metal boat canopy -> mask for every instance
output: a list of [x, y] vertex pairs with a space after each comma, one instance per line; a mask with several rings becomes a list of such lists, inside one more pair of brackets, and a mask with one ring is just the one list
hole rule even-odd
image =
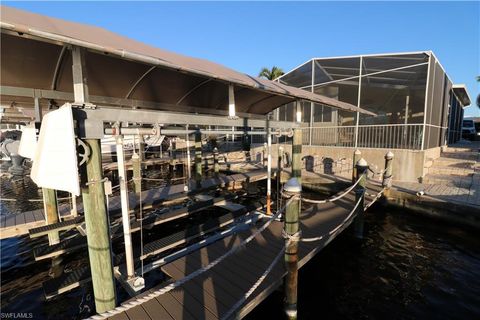
[[72, 46], [82, 47], [87, 50], [85, 58], [88, 89], [91, 103], [122, 107], [221, 115], [228, 113], [228, 85], [233, 85], [237, 113], [246, 116], [265, 115], [279, 106], [298, 100], [302, 100], [330, 106], [335, 108], [375, 115], [352, 105], [323, 96], [268, 80], [252, 77], [207, 60], [189, 57], [156, 48], [98, 27], [48, 17], [1, 5], [1, 71], [2, 107], [7, 108], [11, 103], [23, 107], [33, 106], [33, 98], [41, 98], [42, 109], [52, 104], [60, 105], [64, 102], [73, 100], [72, 57], [70, 50]]

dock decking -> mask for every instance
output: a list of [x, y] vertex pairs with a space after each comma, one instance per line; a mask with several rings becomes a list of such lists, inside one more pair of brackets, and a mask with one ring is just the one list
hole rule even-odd
[[[185, 193], [183, 184], [172, 185], [164, 187], [148, 190], [142, 192], [142, 199], [143, 209], [148, 209], [164, 201], [171, 200], [184, 196], [191, 195], [216, 187], [222, 187], [230, 185], [234, 186], [236, 183], [247, 182], [252, 182], [266, 179], [267, 175], [265, 170], [258, 170], [247, 173], [227, 175], [223, 175], [215, 178], [211, 178], [203, 180], [199, 189], [191, 182], [189, 191]], [[0, 225], [0, 239], [3, 239], [28, 234], [30, 229], [40, 227], [45, 225], [45, 218], [43, 209], [36, 210], [5, 216], [1, 216]], [[109, 198], [109, 209], [110, 213], [117, 212], [121, 210], [120, 196], [114, 196]], [[139, 208], [140, 201], [138, 195], [134, 193], [129, 193], [129, 204], [132, 211]], [[70, 207], [65, 204], [59, 206], [59, 212], [61, 217], [70, 215]], [[77, 206], [78, 213], [84, 211], [80, 202]]]
[[[221, 319], [235, 303], [241, 299], [268, 267], [274, 258], [283, 248], [285, 240], [282, 236], [283, 223], [274, 221], [269, 227], [243, 248], [211, 269], [171, 291], [109, 318], [110, 320], [159, 319]], [[354, 206], [354, 195], [352, 191], [350, 194], [338, 201], [321, 205], [315, 205], [301, 213], [301, 228], [303, 237], [314, 237], [327, 234], [341, 224], [348, 216]], [[227, 237], [164, 266], [161, 269], [174, 280], [180, 279], [215, 260], [254, 232], [256, 228], [252, 229]], [[281, 284], [282, 280], [286, 273], [283, 263], [279, 262], [249, 298], [238, 312], [237, 316], [243, 317], [247, 314]], [[299, 268], [303, 266], [352, 222], [353, 216], [337, 232], [318, 241], [306, 243], [299, 242]], [[152, 289], [129, 301], [144, 297], [161, 286]]]

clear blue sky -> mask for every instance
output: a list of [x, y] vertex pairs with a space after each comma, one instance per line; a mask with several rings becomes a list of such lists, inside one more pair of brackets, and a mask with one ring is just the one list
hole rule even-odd
[[[188, 55], [208, 59], [255, 76], [263, 66], [279, 66], [287, 71], [313, 57], [428, 50], [432, 50], [437, 56], [453, 82], [466, 84], [473, 102], [480, 90], [475, 78], [480, 74], [480, 2], [279, 2], [52, 2], [3, 2], [4, 4], [39, 13], [74, 21], [97, 25], [155, 46]], [[466, 110], [467, 115], [480, 115], [480, 110], [474, 104]]]

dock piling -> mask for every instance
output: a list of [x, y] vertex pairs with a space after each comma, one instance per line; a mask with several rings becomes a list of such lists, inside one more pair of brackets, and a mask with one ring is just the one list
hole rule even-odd
[[71, 195], [71, 201], [72, 205], [70, 213], [73, 217], [77, 217], [78, 215], [77, 204], [76, 199], [77, 199], [76, 195], [72, 194]]
[[276, 178], [277, 196], [277, 204], [276, 202], [277, 210], [281, 209], [280, 208], [280, 200], [281, 182], [282, 164], [283, 154], [284, 150], [283, 147], [279, 147], [278, 149], [277, 160], [277, 174]]
[[141, 163], [140, 156], [135, 152], [134, 152], [131, 159], [132, 159], [133, 173], [134, 189], [137, 194], [141, 191]]
[[138, 135], [138, 139], [139, 157], [141, 162], [144, 162], [146, 157], [145, 152], [145, 146], [146, 144], [143, 135], [139, 134], [141, 135]]
[[296, 176], [287, 181], [284, 187], [285, 196], [292, 196], [293, 200], [287, 205], [285, 216], [284, 230], [286, 235], [285, 246], [285, 265], [287, 272], [284, 282], [285, 294], [285, 304], [284, 308], [287, 318], [291, 320], [297, 319], [297, 298], [298, 276], [298, 239], [300, 231], [299, 223], [299, 219], [301, 207], [300, 198], [302, 188], [299, 180]]
[[365, 196], [366, 176], [368, 165], [366, 161], [362, 157], [356, 164], [357, 180], [360, 180], [355, 190], [355, 203], [360, 202], [356, 210], [356, 216], [354, 222], [354, 233], [355, 237], [359, 239], [363, 239], [364, 219], [364, 200]]
[[[55, 190], [47, 188], [42, 188], [43, 199], [46, 224], [47, 225], [59, 222], [58, 215], [57, 198]], [[49, 244], [51, 246], [60, 243], [59, 231], [52, 231], [48, 234]]]
[[390, 150], [385, 156], [385, 171], [383, 174], [382, 186], [385, 188], [390, 188], [391, 186], [392, 181], [393, 166], [392, 168], [394, 155]]
[[102, 171], [100, 141], [99, 139], [87, 139], [86, 142], [89, 146], [91, 151], [90, 159], [87, 163], [87, 173], [88, 181], [86, 186], [82, 187], [82, 191], [89, 257], [95, 301], [96, 312], [101, 313], [113, 309], [116, 304], [115, 282], [113, 274], [109, 221], [106, 208], [104, 186], [102, 176]]
[[[97, 313], [101, 313], [115, 308], [116, 302], [115, 282], [113, 274], [109, 219], [107, 211], [103, 178], [102, 157], [100, 139], [84, 139], [90, 150], [90, 155], [88, 160], [82, 169], [82, 195], [87, 238], [89, 259], [95, 303]], [[88, 82], [87, 72], [85, 60], [86, 50], [77, 46], [72, 46], [72, 69], [74, 96], [75, 102], [84, 103], [89, 101]]]
[[352, 179], [352, 183], [354, 183], [355, 182], [357, 178], [357, 174], [356, 165], [359, 160], [360, 160], [361, 156], [361, 151], [358, 149], [357, 148], [354, 152], [353, 158], [353, 162]]
[[299, 129], [294, 129], [293, 135], [292, 156], [292, 177], [297, 177], [300, 184], [302, 183], [301, 177], [302, 165], [302, 131]]
[[269, 126], [269, 120], [267, 120], [267, 173], [267, 188], [266, 209], [266, 213], [267, 215], [271, 215], [271, 177], [272, 171], [271, 173], [272, 165], [271, 147], [272, 143], [272, 137]]
[[213, 150], [214, 169], [215, 176], [218, 176], [219, 172], [219, 158], [218, 160], [219, 154], [218, 149], [216, 146]]

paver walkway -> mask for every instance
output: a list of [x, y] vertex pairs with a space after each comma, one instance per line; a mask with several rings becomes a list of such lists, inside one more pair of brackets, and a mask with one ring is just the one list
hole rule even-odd
[[453, 202], [480, 207], [480, 141], [468, 143], [466, 143], [449, 146], [433, 164], [429, 169], [429, 173], [425, 177], [422, 183], [400, 182], [393, 183], [395, 187], [416, 192], [422, 191], [430, 197], [449, 202]]

